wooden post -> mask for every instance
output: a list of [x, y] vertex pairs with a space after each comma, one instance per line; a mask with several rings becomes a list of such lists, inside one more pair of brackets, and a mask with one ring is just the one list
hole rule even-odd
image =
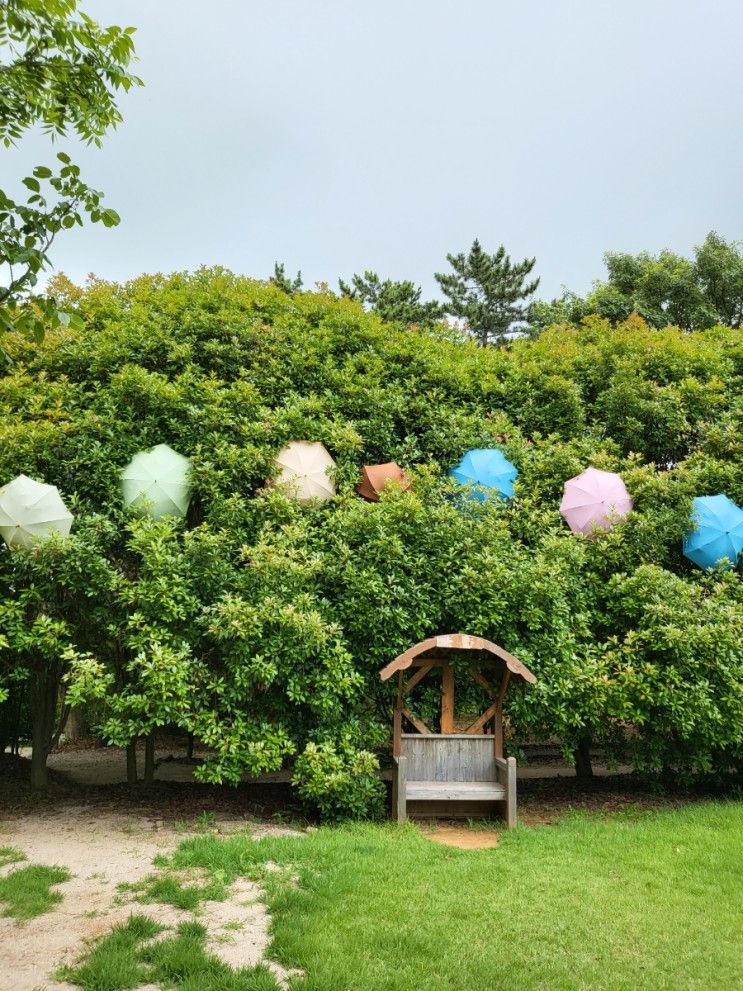
[[510, 678], [510, 673], [507, 668], [504, 672], [498, 696], [496, 702], [496, 709], [494, 715], [494, 755], [497, 757], [503, 757], [503, 702], [508, 686]]
[[402, 714], [400, 709], [396, 706], [393, 713], [393, 757], [399, 757], [401, 753], [401, 730]]
[[517, 778], [516, 761], [514, 757], [507, 758], [507, 775], [506, 786], [507, 790], [506, 807], [506, 824], [508, 829], [515, 828], [517, 821]]
[[443, 734], [454, 732], [454, 671], [450, 665], [447, 665], [442, 668], [442, 685], [441, 708], [440, 729]]
[[406, 819], [406, 794], [407, 772], [407, 757], [401, 756], [395, 759], [395, 778], [396, 782], [395, 797], [395, 803], [393, 807], [393, 814], [397, 822], [402, 824]]
[[402, 708], [403, 688], [403, 675], [401, 670], [398, 674], [397, 694], [393, 714], [393, 757], [395, 758], [401, 755]]
[[500, 703], [495, 711], [494, 720], [494, 757], [503, 758], [503, 717], [502, 706]]

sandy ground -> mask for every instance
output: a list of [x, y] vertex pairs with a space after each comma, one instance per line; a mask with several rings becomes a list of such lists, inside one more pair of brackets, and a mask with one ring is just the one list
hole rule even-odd
[[[136, 882], [154, 871], [152, 860], [158, 854], [168, 853], [185, 838], [184, 834], [160, 825], [160, 821], [121, 815], [92, 813], [88, 808], [66, 809], [57, 813], [21, 815], [2, 821], [0, 845], [12, 846], [26, 853], [28, 863], [67, 866], [73, 878], [57, 887], [64, 899], [50, 912], [29, 921], [20, 928], [12, 918], [0, 918], [0, 988], [4, 991], [75, 991], [70, 984], [56, 982], [52, 974], [61, 963], [73, 963], [84, 950], [87, 942], [107, 932], [113, 925], [125, 921], [133, 911], [150, 916], [171, 929], [194, 915], [165, 905], [118, 904], [117, 884]], [[252, 966], [263, 960], [269, 942], [268, 929], [270, 921], [257, 884], [239, 879], [225, 902], [206, 902], [197, 917], [208, 929], [209, 949], [234, 967]], [[257, 825], [250, 829], [255, 838], [291, 832], [274, 826]], [[266, 961], [283, 984], [288, 974], [276, 964]], [[237, 823], [215, 823], [222, 833], [235, 830]], [[25, 865], [21, 863], [0, 868], [2, 874]]]
[[455, 825], [440, 825], [436, 827], [426, 826], [420, 826], [422, 835], [427, 839], [442, 845], [455, 847], [461, 849], [471, 850], [488, 849], [499, 845], [499, 833], [493, 829], [484, 829]]

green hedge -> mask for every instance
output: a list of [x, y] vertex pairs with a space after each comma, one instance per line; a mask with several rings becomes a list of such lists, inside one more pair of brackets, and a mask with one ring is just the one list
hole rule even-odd
[[[0, 482], [23, 472], [59, 486], [76, 516], [72, 539], [45, 543], [32, 553], [0, 554], [0, 628], [3, 684], [38, 691], [43, 679], [65, 677], [69, 701], [98, 698], [104, 736], [120, 744], [162, 725], [181, 725], [215, 748], [201, 772], [207, 780], [236, 782], [244, 771], [268, 771], [295, 757], [298, 788], [329, 814], [375, 806], [374, 790], [354, 780], [353, 767], [370, 768], [365, 751], [384, 755], [389, 735], [390, 689], [380, 684], [376, 672], [401, 650], [435, 632], [467, 631], [502, 643], [536, 672], [539, 684], [508, 702], [513, 745], [527, 736], [557, 736], [570, 751], [585, 737], [631, 752], [636, 767], [692, 773], [729, 767], [739, 760], [743, 730], [743, 607], [740, 572], [703, 574], [680, 554], [693, 496], [723, 491], [743, 505], [743, 335], [723, 327], [695, 333], [651, 329], [635, 317], [616, 327], [596, 318], [499, 349], [480, 349], [451, 335], [386, 325], [354, 303], [323, 292], [292, 295], [218, 269], [193, 273], [139, 278], [123, 286], [93, 281], [83, 291], [63, 282], [56, 287], [84, 318], [85, 329], [53, 332], [40, 347], [17, 338], [7, 345], [15, 361], [0, 380]], [[135, 452], [163, 441], [192, 459], [195, 495], [186, 525], [130, 519], [122, 512], [117, 477]], [[557, 512], [564, 481], [590, 464], [622, 473], [637, 508], [624, 524], [592, 541], [572, 535]], [[276, 451], [292, 439], [322, 440], [338, 463], [338, 498], [305, 510], [265, 486]], [[498, 445], [520, 470], [515, 499], [461, 508], [445, 473], [468, 448]], [[415, 478], [414, 489], [368, 505], [353, 493], [362, 463], [398, 460]], [[475, 708], [482, 700], [471, 693], [461, 701]]]

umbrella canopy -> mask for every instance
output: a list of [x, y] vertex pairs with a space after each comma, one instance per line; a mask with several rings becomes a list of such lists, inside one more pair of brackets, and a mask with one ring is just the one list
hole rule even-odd
[[743, 510], [725, 495], [720, 494], [712, 496], [694, 498], [692, 518], [693, 528], [684, 536], [683, 549], [684, 555], [704, 570], [715, 566], [725, 558], [731, 562], [730, 566], [734, 567], [743, 547]]
[[125, 506], [141, 512], [146, 512], [155, 519], [168, 515], [184, 518], [188, 510], [191, 494], [191, 484], [189, 479], [190, 461], [165, 444], [159, 444], [148, 451], [137, 453], [121, 474], [121, 490]]
[[69, 535], [73, 519], [55, 486], [38, 482], [22, 474], [0, 489], [0, 533], [9, 547], [30, 548], [53, 533], [59, 533], [65, 536]]
[[449, 476], [463, 485], [480, 487], [471, 489], [470, 497], [479, 501], [494, 497], [509, 498], [513, 495], [513, 483], [518, 475], [518, 470], [502, 453], [499, 449], [472, 449], [465, 454], [457, 466], [449, 470]]
[[632, 499], [622, 479], [618, 474], [590, 467], [565, 483], [563, 499], [560, 505], [560, 511], [572, 531], [589, 534], [598, 529], [609, 530], [618, 518], [623, 518], [632, 510], [633, 504]]
[[335, 466], [335, 462], [321, 442], [296, 441], [289, 444], [280, 451], [275, 460], [279, 470], [274, 483], [283, 488], [302, 505], [317, 501], [326, 501], [334, 497], [336, 492], [335, 485], [329, 473]]
[[404, 490], [410, 488], [410, 479], [404, 470], [395, 462], [364, 466], [362, 470], [362, 480], [356, 487], [356, 491], [366, 499], [370, 501], [379, 501], [379, 495], [390, 481], [396, 483]]

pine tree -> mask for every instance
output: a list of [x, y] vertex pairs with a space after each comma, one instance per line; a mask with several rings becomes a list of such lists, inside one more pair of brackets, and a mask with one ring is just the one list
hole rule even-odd
[[441, 304], [431, 301], [421, 302], [422, 288], [409, 281], [395, 281], [388, 279], [382, 281], [376, 272], [366, 271], [363, 275], [353, 274], [350, 285], [339, 279], [339, 288], [342, 295], [360, 301], [370, 309], [378, 313], [383, 320], [390, 322], [398, 322], [405, 325], [416, 324], [429, 327], [444, 316]]
[[492, 255], [487, 254], [476, 238], [468, 254], [447, 254], [447, 259], [453, 269], [453, 273], [436, 273], [435, 277], [449, 301], [445, 308], [451, 314], [465, 319], [471, 332], [482, 347], [493, 342], [502, 342], [514, 323], [525, 319], [528, 309], [520, 303], [534, 293], [539, 285], [539, 278], [529, 282], [525, 281], [535, 265], [535, 258], [525, 259], [517, 264], [512, 263], [503, 245]]
[[290, 295], [300, 291], [303, 285], [301, 271], [298, 271], [297, 275], [293, 280], [286, 275], [284, 263], [275, 262], [274, 267], [274, 274], [268, 281]]

